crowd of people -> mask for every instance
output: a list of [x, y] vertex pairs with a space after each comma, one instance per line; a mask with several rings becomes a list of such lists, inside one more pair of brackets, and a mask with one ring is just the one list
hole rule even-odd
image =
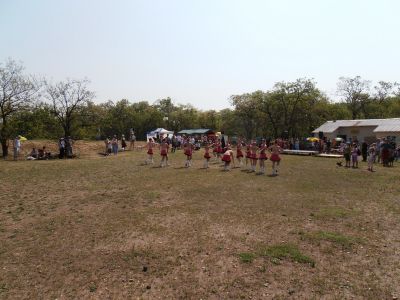
[[184, 165], [187, 168], [192, 167], [193, 161], [193, 151], [197, 150], [204, 149], [204, 156], [203, 168], [208, 169], [211, 160], [223, 162], [224, 171], [229, 171], [234, 167], [245, 168], [250, 172], [256, 172], [257, 164], [259, 167], [259, 174], [265, 174], [266, 170], [265, 161], [270, 159], [272, 163], [272, 175], [275, 176], [278, 174], [278, 167], [281, 161], [280, 154], [282, 151], [280, 144], [282, 140], [267, 141], [263, 139], [258, 143], [253, 140], [247, 142], [239, 139], [234, 147], [223, 137], [210, 139], [203, 137], [197, 140], [192, 137], [187, 137], [183, 136], [179, 139], [173, 135], [171, 138], [167, 137], [161, 139], [159, 143], [150, 138], [146, 146], [148, 156], [145, 162], [147, 164], [154, 164], [154, 157], [156, 149], [159, 149], [161, 158], [160, 163], [160, 167], [164, 167], [169, 166], [169, 151], [174, 152], [178, 149], [182, 149], [186, 159]]
[[[260, 174], [265, 174], [266, 170], [265, 162], [270, 159], [272, 168], [272, 175], [277, 175], [281, 152], [285, 149], [296, 150], [311, 150], [329, 154], [333, 153], [343, 155], [344, 161], [337, 162], [338, 167], [343, 165], [347, 168], [358, 168], [360, 160], [367, 162], [369, 171], [374, 171], [374, 164], [379, 163], [386, 167], [393, 166], [393, 162], [400, 159], [400, 146], [396, 146], [394, 142], [384, 138], [372, 143], [347, 142], [339, 138], [332, 140], [315, 138], [311, 141], [295, 139], [282, 139], [270, 140], [262, 139], [246, 141], [242, 139], [236, 139], [230, 142], [225, 135], [218, 137], [204, 135], [196, 138], [192, 136], [168, 135], [155, 138], [150, 138], [145, 147], [148, 157], [144, 163], [153, 165], [155, 150], [159, 149], [161, 158], [160, 167], [169, 166], [169, 153], [174, 153], [178, 149], [182, 149], [186, 158], [184, 166], [188, 168], [193, 165], [193, 151], [204, 149], [204, 159], [203, 168], [209, 168], [210, 161], [221, 161], [226, 171], [230, 170], [234, 167], [244, 168], [255, 173], [258, 165]], [[73, 150], [73, 140], [69, 137], [61, 137], [58, 142], [59, 154], [53, 154], [44, 147], [36, 149], [34, 146], [26, 158], [30, 160], [44, 160], [56, 158], [71, 158], [75, 156]], [[105, 156], [116, 155], [121, 151], [135, 149], [136, 136], [133, 129], [129, 131], [128, 146], [126, 137], [122, 134], [120, 139], [115, 135], [104, 140], [105, 148]], [[13, 141], [14, 159], [17, 160], [22, 148], [21, 136], [17, 136]]]

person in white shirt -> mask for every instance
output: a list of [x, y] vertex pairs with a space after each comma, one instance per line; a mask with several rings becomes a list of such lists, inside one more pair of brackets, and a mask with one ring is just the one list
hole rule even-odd
[[20, 149], [21, 151], [21, 142], [19, 136], [17, 136], [14, 140], [13, 146], [14, 148], [14, 160], [17, 160], [19, 155]]

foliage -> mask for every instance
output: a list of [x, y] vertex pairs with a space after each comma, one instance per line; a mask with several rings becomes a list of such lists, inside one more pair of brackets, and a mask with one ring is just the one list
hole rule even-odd
[[301, 78], [291, 82], [278, 82], [271, 89], [264, 91], [260, 90], [239, 95], [232, 95], [230, 99], [233, 109], [228, 108], [218, 111], [213, 110], [201, 111], [189, 104], [175, 104], [170, 97], [158, 100], [153, 105], [146, 101], [134, 102], [124, 99], [115, 102], [93, 103], [94, 93], [87, 88], [88, 80], [70, 80], [53, 84], [46, 83], [41, 103], [35, 103], [35, 99], [40, 86], [33, 78], [23, 75], [23, 67], [10, 60], [0, 69], [3, 92], [0, 92], [0, 136], [4, 142], [13, 135], [18, 134], [26, 135], [30, 139], [39, 138], [54, 139], [64, 135], [71, 135], [76, 139], [102, 139], [115, 134], [128, 136], [130, 128], [133, 128], [138, 139], [145, 139], [147, 132], [160, 126], [176, 132], [183, 129], [198, 128], [208, 128], [223, 132], [230, 136], [236, 135], [251, 139], [257, 137], [307, 137], [314, 129], [328, 120], [363, 118], [387, 118], [400, 116], [400, 84], [393, 82], [379, 81], [371, 90], [371, 81], [363, 80], [359, 75], [353, 78], [341, 77], [338, 83], [338, 93], [342, 98], [342, 102], [332, 102], [317, 86], [313, 79]]

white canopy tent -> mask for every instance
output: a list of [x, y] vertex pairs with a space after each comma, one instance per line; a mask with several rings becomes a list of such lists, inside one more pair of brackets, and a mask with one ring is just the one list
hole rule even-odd
[[154, 138], [158, 136], [159, 137], [165, 137], [163, 136], [172, 134], [171, 135], [175, 132], [167, 130], [163, 128], [158, 128], [154, 130], [147, 133], [147, 140], [148, 142], [149, 138]]

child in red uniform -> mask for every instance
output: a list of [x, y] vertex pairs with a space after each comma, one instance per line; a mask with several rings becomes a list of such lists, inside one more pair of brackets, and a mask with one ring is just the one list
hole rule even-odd
[[210, 148], [212, 145], [210, 143], [206, 143], [205, 148], [204, 159], [205, 159], [203, 167], [206, 169], [210, 168], [209, 167], [209, 161], [211, 157], [209, 152]]
[[270, 147], [269, 146], [269, 150], [271, 153], [270, 159], [272, 162], [272, 176], [277, 176], [278, 171], [278, 167], [281, 159], [279, 154], [280, 154], [282, 150], [280, 146], [275, 142], [274, 141]]
[[233, 152], [230, 148], [229, 145], [224, 153], [222, 157], [222, 161], [224, 161], [224, 171], [229, 171], [230, 169], [230, 163], [233, 162], [234, 164], [234, 157]]
[[186, 155], [187, 159], [185, 163], [185, 167], [189, 168], [192, 164], [192, 160], [193, 146], [189, 141], [190, 140], [186, 140], [184, 144], [184, 154]]
[[[250, 144], [247, 144], [246, 149], [246, 159], [245, 161], [246, 167], [247, 169], [248, 165], [250, 161], [250, 166], [251, 164], [251, 152], [250, 148], [251, 150]], [[251, 170], [251, 166], [249, 168], [249, 170]]]
[[266, 152], [267, 148], [265, 141], [266, 140], [263, 140], [261, 145], [260, 148], [259, 160], [260, 168], [260, 173], [265, 174], [265, 161], [267, 158]]
[[152, 164], [154, 163], [153, 158], [153, 148], [155, 147], [155, 143], [154, 143], [152, 138], [150, 138], [149, 141], [146, 146], [148, 150], [147, 152], [148, 156], [147, 160], [144, 162], [147, 164]]
[[237, 144], [236, 151], [236, 157], [239, 163], [240, 168], [243, 164], [242, 160], [243, 156], [242, 147], [242, 143], [240, 139], [239, 139]]
[[169, 145], [166, 141], [166, 139], [163, 139], [161, 143], [160, 148], [161, 160], [160, 167], [169, 166], [168, 159]]
[[250, 153], [251, 167], [251, 172], [255, 172], [257, 163], [257, 152], [258, 148], [256, 142], [252, 142], [250, 149]]

